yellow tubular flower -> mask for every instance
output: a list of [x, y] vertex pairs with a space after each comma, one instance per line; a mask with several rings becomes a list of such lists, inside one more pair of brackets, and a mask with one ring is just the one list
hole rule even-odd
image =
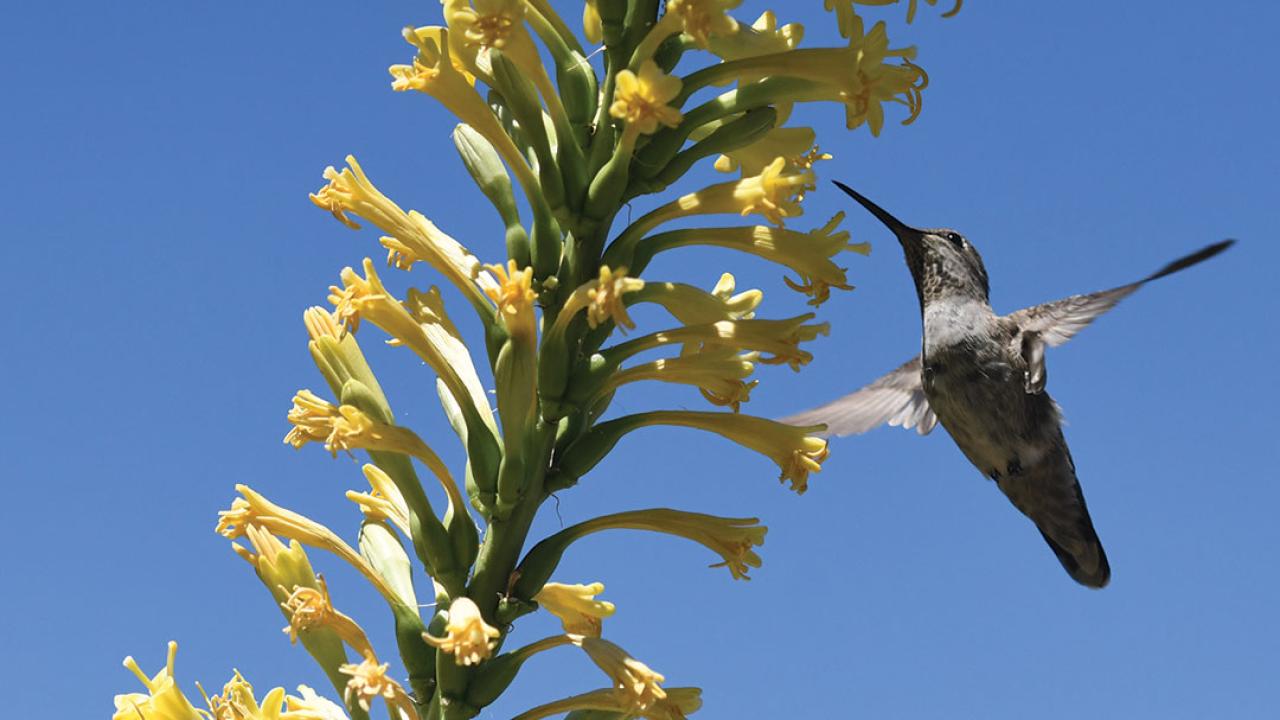
[[362, 470], [371, 487], [371, 492], [365, 493], [347, 491], [345, 496], [360, 507], [362, 513], [367, 520], [392, 522], [406, 536], [410, 536], [408, 508], [399, 490], [389, 476], [377, 466], [372, 464], [364, 464]]
[[735, 280], [731, 274], [725, 272], [711, 293], [686, 284], [666, 282], [648, 282], [641, 301], [659, 304], [684, 325], [696, 325], [712, 323], [724, 320], [750, 319], [764, 296], [757, 288], [734, 294]]
[[[452, 51], [462, 44], [450, 42], [455, 39], [451, 36], [446, 28], [438, 26], [425, 26], [416, 28], [408, 27], [402, 31], [402, 35], [406, 41], [415, 46], [423, 56], [432, 56], [447, 46]], [[469, 85], [474, 86], [476, 79], [462, 55], [451, 51], [448, 59], [453, 70], [459, 73]]]
[[611, 602], [596, 600], [595, 596], [604, 591], [604, 585], [598, 582], [587, 585], [570, 585], [552, 582], [547, 582], [533, 598], [539, 605], [559, 619], [566, 633], [594, 637], [600, 637], [603, 619], [614, 614], [615, 606]]
[[521, 270], [515, 260], [508, 260], [507, 266], [497, 265], [486, 265], [485, 269], [496, 279], [496, 284], [485, 292], [498, 308], [503, 325], [511, 337], [531, 342], [536, 338], [536, 319], [534, 309], [537, 293], [532, 290], [533, 268], [528, 267]]
[[393, 65], [388, 70], [393, 78], [392, 89], [399, 92], [414, 90], [431, 95], [462, 121], [474, 126], [492, 121], [492, 116], [483, 99], [473, 88], [475, 67], [467, 62], [469, 58], [456, 56], [457, 40], [448, 29], [438, 27], [406, 28], [403, 33], [404, 38], [419, 50], [411, 65]]
[[761, 320], [755, 319], [718, 322], [681, 327], [655, 333], [613, 346], [602, 351], [607, 358], [619, 362], [642, 351], [665, 345], [696, 343], [708, 346], [719, 346], [727, 348], [768, 353], [757, 360], [764, 364], [787, 364], [795, 371], [812, 360], [812, 354], [799, 348], [800, 343], [810, 341], [829, 332], [829, 323], [807, 323], [814, 315], [807, 314], [784, 320]]
[[393, 605], [399, 603], [398, 596], [359, 554], [328, 528], [304, 516], [274, 504], [260, 494], [243, 484], [236, 484], [236, 490], [244, 496], [234, 500], [229, 510], [220, 511], [216, 531], [228, 539], [234, 540], [246, 535], [255, 526], [280, 536], [308, 545], [330, 551], [349, 563], [357, 570]]
[[783, 128], [779, 127], [771, 130], [754, 143], [720, 156], [713, 166], [720, 172], [739, 170], [744, 178], [758, 175], [779, 157], [786, 160], [786, 170], [808, 169], [818, 160], [830, 159], [830, 155], [817, 153], [814, 145], [816, 134], [812, 128], [805, 127]]
[[749, 568], [759, 568], [763, 562], [753, 548], [763, 544], [768, 527], [760, 525], [758, 518], [731, 518], [660, 508], [617, 513], [588, 520], [572, 529], [574, 536], [578, 538], [591, 533], [609, 529], [635, 529], [674, 535], [699, 543], [721, 556], [722, 562], [709, 567], [727, 567], [734, 579], [749, 579]]
[[378, 664], [376, 658], [366, 657], [360, 664], [344, 664], [339, 671], [351, 676], [346, 689], [344, 699], [349, 705], [354, 702], [368, 713], [373, 701], [379, 697], [383, 698], [393, 719], [400, 720], [417, 720], [418, 716], [412, 700], [402, 686], [386, 674], [390, 664]]
[[776, 14], [771, 11], [764, 11], [751, 26], [739, 25], [734, 33], [711, 37], [707, 47], [711, 52], [726, 61], [788, 51], [798, 46], [804, 35], [804, 27], [796, 22], [778, 27]]
[[395, 264], [406, 268], [417, 260], [425, 261], [447, 278], [467, 297], [482, 304], [485, 300], [473, 281], [480, 268], [480, 261], [456, 240], [445, 233], [417, 211], [406, 212], [384, 195], [372, 184], [354, 157], [347, 155], [346, 160], [348, 167], [340, 171], [331, 166], [324, 171], [324, 178], [330, 182], [309, 197], [315, 205], [331, 212], [338, 219], [351, 228], [360, 228], [347, 214], [355, 214], [371, 222], [392, 237], [391, 242], [383, 241], [394, 257], [399, 256]]
[[348, 720], [344, 710], [337, 704], [319, 695], [311, 688], [305, 685], [299, 685], [297, 689], [301, 697], [290, 695], [286, 697], [286, 713], [282, 716], [282, 720]]
[[327, 337], [336, 340], [341, 339], [345, 333], [343, 326], [332, 313], [321, 307], [313, 306], [304, 311], [304, 324], [307, 330], [309, 338], [314, 341]]
[[425, 442], [409, 429], [379, 422], [352, 405], [334, 406], [304, 389], [297, 393], [287, 419], [295, 426], [285, 437], [285, 442], [298, 449], [309, 442], [323, 439], [326, 449], [336, 457], [338, 452], [358, 449], [394, 452], [417, 458], [432, 471], [448, 495], [454, 509], [465, 507], [456, 482], [441, 459]]
[[153, 677], [148, 677], [140, 668], [132, 656], [126, 657], [123, 664], [138, 677], [147, 690], [147, 694], [137, 693], [121, 694], [114, 697], [115, 711], [111, 720], [137, 720], [141, 718], [148, 720], [203, 720], [176, 684], [174, 676], [174, 663], [178, 646], [176, 642], [169, 641], [166, 665]]
[[473, 601], [466, 597], [459, 597], [452, 602], [447, 611], [448, 622], [445, 629], [446, 636], [440, 639], [423, 632], [423, 638], [428, 644], [454, 656], [456, 664], [463, 666], [475, 665], [490, 657], [496, 644], [496, 640], [501, 634], [499, 630], [487, 624]]
[[871, 251], [868, 243], [848, 243], [849, 231], [837, 230], [845, 215], [840, 211], [822, 226], [805, 233], [767, 226], [711, 228], [665, 233], [653, 239], [657, 251], [692, 245], [708, 245], [727, 248], [749, 253], [792, 269], [799, 275], [799, 282], [785, 280], [790, 287], [811, 297], [809, 304], [817, 306], [829, 298], [831, 288], [846, 290], [853, 289], [848, 283], [845, 269], [835, 264], [831, 258], [844, 250], [866, 255]]
[[[331, 286], [329, 300], [335, 307], [335, 316], [347, 327], [355, 331], [362, 319], [367, 319], [393, 337], [392, 345], [405, 345], [427, 363], [444, 382], [464, 410], [474, 412], [491, 430], [495, 425], [469, 353], [452, 324], [444, 314], [438, 291], [411, 294], [408, 303], [398, 302], [383, 285], [371, 260], [366, 257], [363, 264], [365, 278], [349, 267], [341, 272], [343, 287]], [[472, 284], [477, 293], [481, 293], [479, 286]], [[481, 294], [486, 306], [490, 300]]]
[[657, 411], [646, 414], [646, 424], [667, 424], [698, 428], [716, 433], [772, 459], [781, 468], [780, 481], [790, 481], [792, 490], [801, 495], [807, 490], [808, 474], [821, 471], [821, 463], [829, 456], [828, 441], [810, 434], [816, 431], [817, 427], [797, 427], [754, 416], [724, 413], [701, 413], [682, 411]]
[[756, 212], [776, 225], [782, 226], [786, 218], [804, 214], [800, 204], [806, 192], [816, 187], [816, 177], [809, 168], [789, 168], [785, 157], [776, 157], [756, 175], [733, 182], [715, 184], [681, 197], [648, 213], [630, 225], [616, 242], [623, 244], [637, 239], [654, 227], [673, 219], [708, 214], [734, 213], [744, 216]]
[[709, 46], [712, 36], [728, 36], [739, 32], [739, 23], [726, 12], [740, 5], [743, 0], [668, 0], [666, 7], [667, 14], [679, 17], [683, 33], [691, 37], [699, 48], [705, 49]]
[[[461, 121], [470, 126], [489, 141], [514, 172], [532, 203], [541, 197], [537, 178], [533, 173], [524, 157], [502, 127], [485, 101], [473, 87], [474, 78], [459, 70], [451, 52], [451, 45], [457, 44], [449, 31], [443, 28], [405, 29], [405, 38], [419, 50], [411, 65], [393, 65], [388, 69], [394, 79], [392, 85], [394, 91], [416, 90], [432, 96]], [[450, 5], [460, 5], [456, 0], [450, 0]], [[541, 67], [540, 61], [535, 61], [536, 67]]]
[[297, 643], [299, 633], [304, 633], [317, 628], [330, 628], [363, 657], [373, 656], [374, 651], [364, 631], [353, 619], [337, 610], [332, 604], [326, 584], [322, 576], [317, 576], [319, 587], [295, 586], [291, 589], [284, 587], [279, 589], [289, 596], [281, 605], [289, 616], [289, 625], [282, 629], [290, 638], [291, 643]]
[[[425, 292], [410, 288], [403, 306], [418, 323], [426, 342], [455, 375], [470, 399], [470, 403], [486, 426], [492, 429], [496, 426], [489, 404], [489, 399], [477, 372], [469, 350], [456, 327], [445, 310], [441, 293], [438, 287], [432, 286]], [[489, 274], [483, 273], [478, 276], [477, 280], [487, 296], [491, 288]]]
[[268, 691], [261, 704], [256, 701], [252, 687], [237, 670], [230, 681], [225, 684], [221, 694], [206, 698], [213, 720], [303, 720], [303, 716], [297, 714], [281, 713], [281, 708], [285, 700], [285, 690], [281, 686]]
[[611, 116], [625, 122], [624, 138], [629, 135], [633, 141], [637, 134], [651, 134], [657, 131], [659, 124], [669, 127], [676, 127], [681, 121], [683, 116], [679, 110], [667, 104], [679, 94], [682, 86], [680, 78], [667, 75], [651, 60], [647, 60], [640, 66], [638, 74], [628, 70], [619, 71], [615, 79], [614, 101], [609, 110]]
[[601, 266], [597, 279], [587, 282], [575, 289], [566, 300], [553, 326], [548, 332], [549, 337], [552, 333], [563, 334], [569, 323], [578, 312], [585, 310], [589, 327], [593, 329], [607, 321], [611, 321], [622, 330], [634, 328], [635, 324], [628, 315], [623, 299], [625, 295], [641, 290], [646, 286], [642, 279], [628, 277], [626, 268], [611, 269], [607, 266]]
[[729, 406], [737, 413], [741, 404], [749, 400], [750, 391], [757, 385], [758, 381], [744, 382], [754, 371], [753, 361], [758, 360], [758, 353], [737, 354], [735, 350], [719, 348], [706, 350], [687, 346], [684, 354], [676, 358], [662, 358], [617, 371], [610, 376], [597, 394], [611, 391], [624, 384], [644, 380], [651, 380], [696, 386], [708, 401], [717, 406]]
[[665, 681], [664, 676], [655, 672], [646, 665], [632, 657], [616, 644], [600, 638], [583, 636], [574, 636], [574, 644], [583, 649], [602, 671], [612, 679], [615, 694], [625, 708], [634, 713], [641, 713], [667, 697], [667, 693], [661, 688], [660, 683]]
[[[512, 720], [539, 720], [575, 711], [600, 711], [614, 713], [625, 713], [634, 718], [633, 712], [614, 689], [601, 689], [573, 696], [539, 706], [517, 716]], [[689, 715], [701, 708], [701, 689], [692, 687], [666, 689], [667, 697], [654, 703], [638, 715], [648, 720], [684, 720]]]
[[[529, 7], [526, 0], [473, 0], [470, 4], [465, 0], [444, 0], [444, 15], [451, 31], [449, 37], [452, 47], [477, 75], [490, 76], [492, 72], [489, 51], [499, 49], [526, 72], [540, 93], [557, 130], [567, 130], [566, 113], [562, 105], [559, 93], [547, 74], [537, 50], [524, 24], [524, 18]], [[562, 138], [561, 142], [569, 142], [570, 138]], [[544, 8], [554, 14], [544, 3]]]

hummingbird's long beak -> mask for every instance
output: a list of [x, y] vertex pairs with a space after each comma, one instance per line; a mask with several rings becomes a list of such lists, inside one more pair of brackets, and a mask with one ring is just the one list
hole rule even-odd
[[918, 239], [923, 233], [918, 229], [908, 226], [861, 194], [839, 181], [833, 181], [833, 183], [875, 216], [892, 231], [904, 245], [910, 240]]

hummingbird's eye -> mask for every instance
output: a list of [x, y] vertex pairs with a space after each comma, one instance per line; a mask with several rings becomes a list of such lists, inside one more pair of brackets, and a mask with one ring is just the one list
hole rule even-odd
[[966, 242], [962, 236], [955, 232], [949, 231], [943, 236], [958, 249], [964, 250]]

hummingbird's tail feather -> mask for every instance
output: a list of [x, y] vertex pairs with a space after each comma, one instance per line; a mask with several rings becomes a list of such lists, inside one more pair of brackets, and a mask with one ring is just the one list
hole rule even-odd
[[1086, 515], [1086, 525], [1076, 553], [1071, 552], [1059, 544], [1041, 528], [1041, 533], [1045, 540], [1069, 575], [1077, 582], [1088, 587], [1101, 589], [1108, 584], [1110, 577], [1110, 567], [1103, 547]]
[[1093, 588], [1104, 588], [1110, 580], [1110, 569], [1106, 554], [1096, 532], [1075, 472], [1075, 467], [1066, 444], [1060, 436], [1053, 447], [1031, 465], [998, 475], [997, 482], [1000, 489], [1021, 512], [1032, 520], [1068, 574], [1080, 584]]

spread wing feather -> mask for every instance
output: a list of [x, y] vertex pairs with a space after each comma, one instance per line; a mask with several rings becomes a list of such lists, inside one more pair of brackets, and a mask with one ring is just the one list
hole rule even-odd
[[821, 434], [829, 436], [843, 436], [863, 433], [883, 424], [915, 429], [922, 435], [929, 433], [936, 425], [937, 419], [930, 408], [922, 386], [920, 357], [918, 356], [867, 386], [822, 406], [784, 418], [780, 421], [797, 426], [827, 424], [827, 429]]
[[1115, 288], [1088, 294], [1072, 296], [1059, 300], [1023, 309], [1009, 315], [1008, 319], [1025, 332], [1038, 332], [1046, 345], [1055, 346], [1063, 344], [1098, 317], [1113, 308], [1122, 300], [1149, 282], [1190, 267], [1214, 256], [1231, 246], [1235, 241], [1227, 240], [1209, 246], [1172, 262], [1142, 280]]

